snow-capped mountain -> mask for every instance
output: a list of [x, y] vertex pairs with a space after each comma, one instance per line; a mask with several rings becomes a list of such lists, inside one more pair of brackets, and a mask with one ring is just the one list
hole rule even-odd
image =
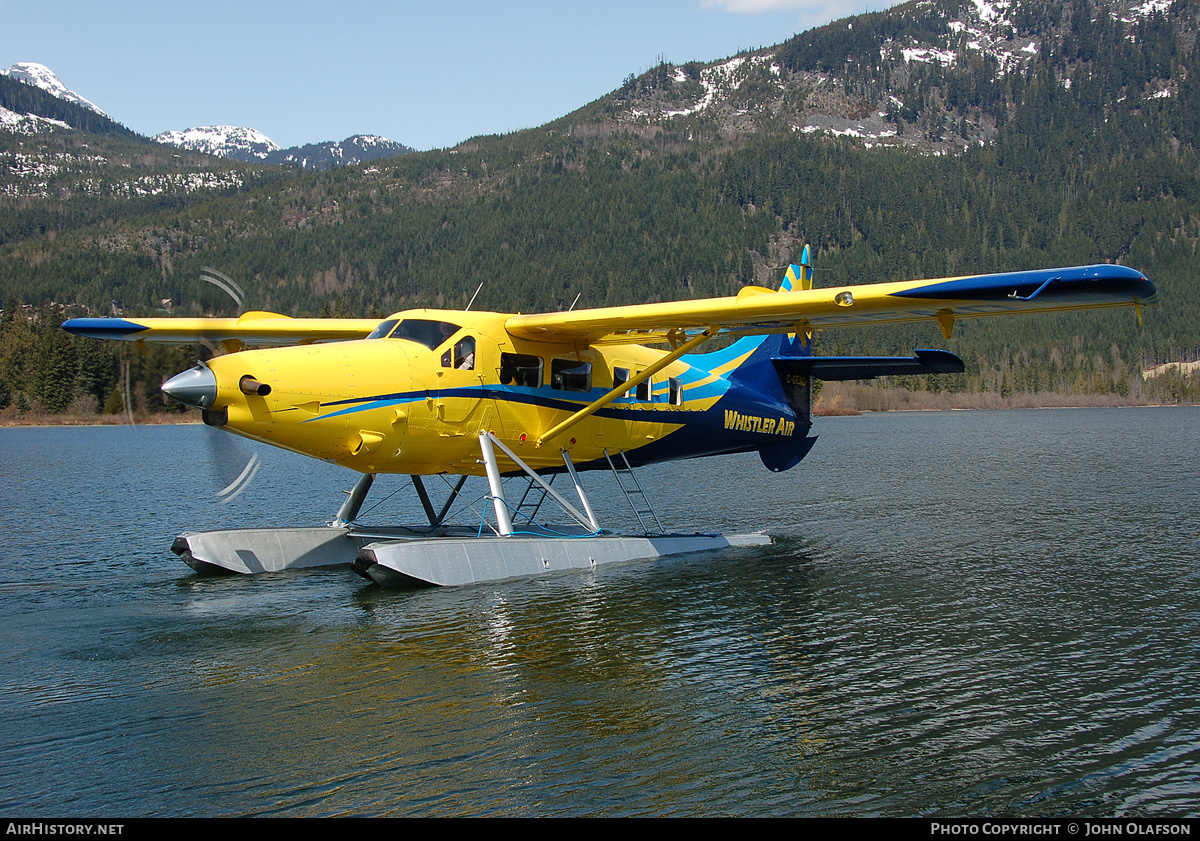
[[[869, 146], [899, 146], [941, 155], [988, 143], [1015, 113], [1016, 104], [1003, 89], [1009, 82], [1056, 57], [1051, 70], [1064, 89], [1095, 75], [1094, 63], [1073, 47], [1091, 25], [1108, 27], [1126, 45], [1137, 45], [1149, 27], [1176, 26], [1193, 43], [1197, 26], [1195, 9], [1167, 0], [912, 0], [890, 9], [849, 18], [797, 34], [781, 44], [709, 63], [659, 64], [603, 99], [604, 119], [635, 126], [670, 125], [730, 136], [782, 130], [797, 134], [823, 134], [857, 139]], [[283, 149], [255, 129], [214, 126], [161, 133], [156, 141], [230, 159], [322, 169], [411, 152], [399, 143], [368, 135]], [[1181, 83], [1167, 68], [1157, 68], [1141, 84], [1130, 86], [1119, 95], [1133, 100], [1178, 97]], [[3, 72], [60, 96], [76, 97], [45, 66], [22, 62]], [[38, 119], [0, 112], [0, 130], [41, 131], [68, 119], [45, 109]], [[1130, 59], [1139, 80], [1149, 70]]]
[[356, 135], [339, 142], [328, 141], [283, 149], [264, 134], [254, 129], [228, 126], [211, 126], [162, 133], [153, 138], [157, 142], [175, 146], [193, 151], [244, 161], [259, 161], [272, 164], [290, 164], [306, 169], [324, 170], [333, 167], [404, 154], [413, 149], [383, 137], [371, 135]]
[[[374, 135], [357, 135], [340, 142], [330, 141], [283, 149], [260, 131], [250, 128], [219, 125], [164, 132], [152, 139], [157, 142], [197, 152], [244, 161], [294, 165], [307, 169], [322, 169], [399, 155], [414, 150], [399, 143]], [[111, 118], [87, 99], [66, 87], [53, 71], [44, 65], [31, 62], [19, 62], [0, 72], [11, 79], [36, 88], [58, 99], [86, 109], [107, 121]], [[4, 107], [6, 102], [0, 100], [0, 129], [25, 134], [34, 134], [49, 130], [79, 128], [95, 132], [95, 127], [82, 125], [81, 121], [58, 113], [62, 109], [39, 109], [44, 113], [21, 113], [31, 108], [23, 105], [20, 112]]]
[[266, 160], [272, 163], [289, 163], [305, 169], [316, 169], [320, 170], [405, 154], [415, 150], [383, 137], [372, 135], [356, 135], [339, 142], [326, 142], [306, 145], [278, 151], [268, 156]]
[[45, 118], [32, 114], [22, 114], [0, 106], [0, 129], [26, 135], [32, 135], [50, 128], [56, 128], [69, 129], [68, 125], [62, 121]]
[[66, 87], [53, 71], [41, 64], [30, 62], [19, 62], [4, 70], [0, 70], [1, 74], [41, 89], [61, 99], [81, 106], [107, 118], [106, 113], [82, 96]]
[[254, 129], [222, 125], [190, 128], [182, 131], [168, 131], [155, 136], [154, 141], [206, 154], [246, 161], [261, 161], [282, 148], [261, 132]]
[[[957, 73], [994, 80], [1026, 71], [1039, 57], [1044, 44], [1058, 50], [1064, 35], [1064, 22], [1040, 10], [1042, 0], [919, 0], [889, 10], [839, 21], [801, 33], [781, 45], [706, 64], [661, 65], [635, 79], [631, 77], [615, 95], [619, 122], [643, 124], [712, 119], [727, 133], [753, 133], [768, 124], [786, 123], [794, 133], [819, 133], [857, 138], [869, 145], [895, 145], [942, 153], [987, 141], [996, 133], [996, 119], [977, 108], [955, 119], [945, 93], [930, 97], [930, 79]], [[1171, 0], [1101, 0], [1097, 6], [1112, 15], [1132, 43], [1138, 24], [1171, 8]], [[1173, 94], [1165, 79], [1133, 94], [1161, 98]], [[1070, 70], [1060, 83], [1071, 86]]]

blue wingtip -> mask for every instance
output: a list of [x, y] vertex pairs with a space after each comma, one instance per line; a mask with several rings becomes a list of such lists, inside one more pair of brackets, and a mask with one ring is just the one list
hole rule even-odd
[[75, 318], [64, 321], [61, 328], [72, 334], [91, 338], [106, 339], [121, 339], [146, 330], [145, 326], [119, 318]]
[[1043, 300], [1076, 301], [1083, 303], [1097, 303], [1105, 301], [1149, 304], [1158, 303], [1156, 287], [1138, 270], [1114, 264], [1092, 265], [1031, 271], [999, 273], [932, 282], [928, 285], [893, 293], [896, 297], [935, 299], [991, 300], [996, 301], [1010, 299], [1031, 300], [1035, 295]]

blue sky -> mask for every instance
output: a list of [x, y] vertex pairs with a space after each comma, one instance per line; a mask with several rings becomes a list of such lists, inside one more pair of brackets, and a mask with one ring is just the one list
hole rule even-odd
[[134, 130], [147, 135], [201, 125], [228, 124], [256, 128], [284, 147], [360, 134], [379, 134], [422, 150], [450, 146], [475, 135], [501, 133], [546, 123], [617, 88], [629, 73], [639, 74], [658, 62], [713, 61], [747, 49], [780, 43], [798, 32], [847, 15], [888, 7], [886, 0], [627, 0], [588, 3], [528, 1], [494, 3], [452, 0], [437, 2], [258, 3], [254, 2], [67, 2], [63, 0], [0, 0], [0, 68], [25, 60], [47, 65], [70, 87]]

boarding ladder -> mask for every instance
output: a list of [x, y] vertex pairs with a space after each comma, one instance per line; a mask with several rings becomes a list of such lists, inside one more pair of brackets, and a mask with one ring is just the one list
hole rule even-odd
[[[638, 520], [644, 535], [664, 534], [663, 528], [623, 451], [618, 451], [616, 462], [605, 448], [604, 454], [620, 488]], [[657, 530], [653, 533], [647, 526], [647, 521], [652, 518]]]
[[[528, 484], [517, 506], [513, 509], [513, 513], [521, 518], [530, 525], [535, 525], [536, 517], [543, 503], [549, 494], [548, 490], [535, 483], [532, 478], [528, 480]], [[557, 474], [551, 474], [547, 483], [552, 486]]]

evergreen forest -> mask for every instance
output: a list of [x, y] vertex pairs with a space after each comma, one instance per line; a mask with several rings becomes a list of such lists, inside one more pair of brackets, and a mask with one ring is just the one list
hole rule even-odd
[[1190, 376], [1141, 377], [1150, 365], [1200, 359], [1197, 253], [1200, 229], [1200, 55], [1196, 47], [1200, 0], [1180, 0], [1129, 25], [1107, 3], [1025, 1], [1013, 18], [1041, 39], [1041, 48], [1018, 73], [978, 59], [918, 65], [880, 50], [883, 41], [941, 29], [957, 3], [916, 3], [811, 30], [773, 49], [773, 59], [796, 85], [790, 101], [803, 102], [805, 73], [836, 73], [845, 98], [903, 103], [887, 109], [892, 124], [916, 127], [933, 143], [954, 135], [961, 148], [945, 153], [796, 131], [750, 79], [737, 93], [754, 120], [740, 131], [704, 111], [676, 119], [634, 119], [629, 108], [674, 86], [696, 85], [691, 68], [655, 67], [616, 92], [544, 127], [319, 173], [176, 153], [127, 133], [74, 129], [0, 137], [0, 406], [16, 412], [162, 412], [157, 385], [207, 351], [195, 348], [146, 348], [76, 339], [55, 328], [63, 318], [77, 315], [236, 314], [235, 303], [198, 277], [210, 265], [237, 280], [247, 293], [246, 307], [295, 315], [377, 316], [416, 307], [462, 308], [482, 281], [475, 308], [517, 312], [596, 306], [736, 294], [746, 284], [774, 286], [806, 242], [812, 246], [818, 287], [1102, 262], [1134, 265], [1156, 282], [1164, 307], [1145, 311], [1142, 326], [1132, 310], [959, 323], [948, 341], [935, 324], [823, 333], [817, 341], [821, 353], [909, 354], [914, 347], [943, 347], [965, 358], [967, 373], [939, 379], [905, 378], [907, 389], [1033, 394], [1111, 394], [1150, 400], [1196, 401], [1200, 387]]

